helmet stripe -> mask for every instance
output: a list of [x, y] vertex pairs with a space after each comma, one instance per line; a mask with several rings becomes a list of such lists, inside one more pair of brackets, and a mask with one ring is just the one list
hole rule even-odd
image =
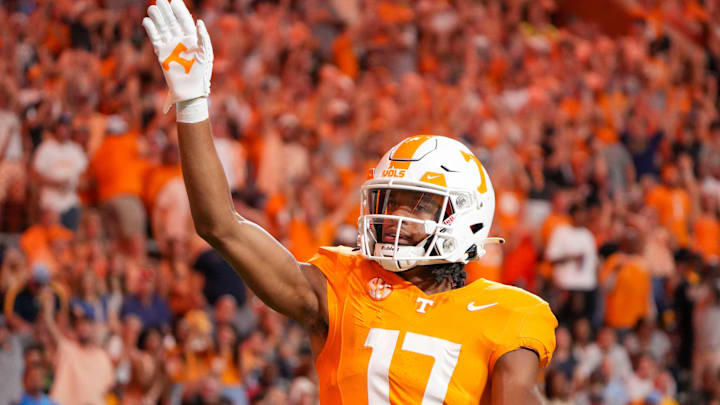
[[397, 148], [390, 157], [391, 162], [389, 168], [402, 169], [408, 169], [415, 154], [422, 144], [431, 138], [431, 136], [425, 135], [419, 135], [421, 136], [416, 136], [405, 139]]

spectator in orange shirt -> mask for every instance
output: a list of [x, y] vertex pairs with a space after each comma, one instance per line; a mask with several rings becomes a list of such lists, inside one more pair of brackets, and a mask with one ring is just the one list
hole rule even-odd
[[642, 245], [641, 237], [636, 231], [628, 229], [621, 243], [621, 251], [610, 256], [607, 260], [601, 274], [602, 285], [606, 293], [605, 318], [606, 324], [623, 332], [628, 331], [636, 325], [639, 320], [648, 315], [651, 301], [651, 278], [644, 259], [640, 254]]
[[148, 212], [152, 212], [156, 201], [159, 195], [163, 189], [171, 180], [182, 177], [179, 159], [179, 152], [176, 145], [168, 144], [162, 151], [160, 163], [149, 169], [144, 183], [143, 192], [143, 199]]
[[246, 376], [243, 371], [240, 356], [241, 347], [238, 332], [230, 323], [220, 323], [216, 325], [215, 342], [215, 346], [212, 363], [214, 368], [219, 375], [220, 380], [226, 391], [231, 391], [234, 396], [239, 396], [238, 401], [246, 401], [247, 395], [242, 385]]
[[108, 133], [103, 142], [90, 163], [91, 174], [97, 183], [98, 197], [104, 219], [108, 227], [108, 231], [113, 238], [119, 242], [121, 247], [132, 256], [136, 257], [143, 252], [144, 237], [146, 222], [146, 211], [140, 199], [142, 192], [142, 186], [146, 165], [140, 155], [138, 140], [138, 135], [132, 131], [128, 132], [127, 124], [118, 115], [108, 119]]
[[536, 291], [535, 286], [537, 256], [537, 252], [533, 244], [530, 234], [525, 232], [522, 234], [518, 231], [518, 236], [511, 235], [508, 240], [507, 253], [503, 264], [502, 277], [501, 281], [506, 284], [515, 285], [532, 292]]
[[672, 165], [667, 165], [662, 170], [662, 184], [654, 187], [648, 193], [646, 197], [646, 204], [654, 208], [658, 211], [660, 223], [671, 231], [676, 244], [680, 246], [686, 246], [689, 241], [688, 223], [691, 204], [690, 197], [687, 191], [680, 186], [680, 175], [676, 166]]
[[57, 271], [65, 249], [68, 247], [67, 244], [72, 238], [72, 233], [61, 225], [60, 226], [58, 213], [50, 209], [42, 209], [39, 223], [28, 228], [20, 237], [20, 245], [30, 264], [40, 261], [44, 262], [50, 269], [51, 273]]
[[720, 222], [718, 218], [717, 204], [715, 200], [714, 196], [705, 194], [701, 197], [700, 212], [693, 225], [694, 244], [707, 262], [716, 263], [720, 260]]

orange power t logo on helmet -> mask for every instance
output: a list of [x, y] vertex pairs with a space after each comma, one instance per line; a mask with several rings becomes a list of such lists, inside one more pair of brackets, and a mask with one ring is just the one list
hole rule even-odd
[[477, 157], [471, 154], [465, 152], [461, 150], [461, 153], [467, 162], [473, 160], [477, 166], [481, 179], [481, 183], [477, 189], [480, 193], [485, 193], [487, 190], [487, 186], [485, 178], [485, 175], [483, 167], [481, 163]]
[[162, 67], [167, 71], [169, 70], [169, 66], [170, 62], [175, 62], [179, 64], [184, 67], [186, 75], [189, 73], [195, 61], [195, 58], [191, 59], [192, 60], [185, 59], [180, 56], [181, 53], [186, 51], [187, 47], [182, 43], [180, 42], [174, 49], [172, 53], [162, 62]]

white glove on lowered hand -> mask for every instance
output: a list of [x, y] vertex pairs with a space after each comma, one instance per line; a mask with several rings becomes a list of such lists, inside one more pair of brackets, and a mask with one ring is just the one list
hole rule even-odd
[[[148, 8], [148, 17], [144, 18], [142, 24], [150, 39], [163, 71], [169, 90], [163, 109], [166, 114], [172, 105], [179, 102], [186, 102], [178, 106], [178, 122], [196, 122], [207, 119], [207, 97], [210, 93], [210, 83], [213, 61], [213, 51], [208, 32], [202, 20], [198, 20], [196, 25], [183, 0], [157, 0], [156, 4]], [[190, 107], [184, 114], [181, 107]], [[198, 101], [188, 102], [199, 98], [203, 99]]]

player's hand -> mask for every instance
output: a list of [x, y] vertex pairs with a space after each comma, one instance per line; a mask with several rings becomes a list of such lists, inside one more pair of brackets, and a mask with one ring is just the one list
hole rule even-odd
[[202, 20], [194, 21], [183, 0], [173, 0], [169, 3], [165, 0], [157, 0], [155, 5], [148, 7], [148, 17], [144, 18], [142, 23], [152, 43], [155, 52], [161, 65], [169, 89], [169, 93], [164, 106], [164, 112], [168, 111], [173, 104], [180, 102], [208, 96], [210, 92], [210, 81], [212, 72], [213, 52], [208, 32]]

